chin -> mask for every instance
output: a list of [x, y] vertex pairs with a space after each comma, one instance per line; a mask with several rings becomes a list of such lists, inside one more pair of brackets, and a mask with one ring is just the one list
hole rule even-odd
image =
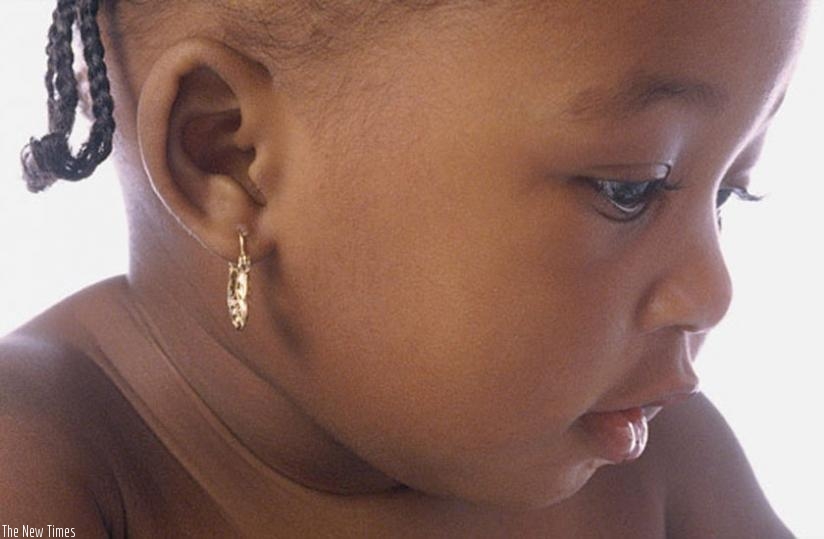
[[526, 512], [546, 509], [562, 502], [578, 493], [587, 483], [599, 467], [606, 463], [602, 460], [596, 459], [570, 466], [553, 474], [540, 476], [536, 474], [523, 481], [509, 485], [504, 489], [489, 490], [485, 492], [463, 493], [451, 496], [480, 508], [511, 512]]

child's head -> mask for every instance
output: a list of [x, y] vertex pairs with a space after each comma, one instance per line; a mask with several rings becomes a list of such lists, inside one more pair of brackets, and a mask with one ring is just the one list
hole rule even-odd
[[[692, 361], [706, 333], [723, 317], [731, 298], [730, 281], [718, 246], [718, 207], [732, 194], [746, 195], [747, 178], [770, 118], [786, 87], [803, 13], [802, 2], [630, 1], [614, 2], [440, 1], [103, 2], [101, 19], [117, 109], [116, 154], [132, 225], [133, 282], [148, 289], [170, 274], [192, 284], [170, 292], [236, 355], [259, 371], [346, 448], [388, 477], [424, 491], [492, 504], [533, 507], [559, 500], [578, 490], [597, 468], [623, 451], [587, 428], [586, 413], [637, 408], [696, 390]], [[253, 265], [249, 327], [235, 334], [225, 316], [222, 289], [226, 261], [238, 258], [237, 227], [246, 228]]]

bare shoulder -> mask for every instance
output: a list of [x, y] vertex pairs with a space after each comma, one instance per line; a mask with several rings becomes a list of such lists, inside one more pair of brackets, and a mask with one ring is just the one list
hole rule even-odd
[[713, 537], [736, 538], [776, 538], [793, 537], [771, 508], [760, 487], [741, 447], [731, 429], [716, 408], [702, 393], [687, 401], [662, 411], [652, 424], [652, 449], [660, 465], [666, 492], [667, 537], [680, 538], [704, 538]]
[[101, 374], [91, 361], [78, 351], [51, 341], [22, 334], [13, 334], [0, 341], [0, 505], [3, 509], [3, 524], [16, 528], [22, 533], [24, 525], [43, 530], [43, 536], [108, 537], [107, 500], [116, 489], [99, 452], [98, 418], [107, 400]]

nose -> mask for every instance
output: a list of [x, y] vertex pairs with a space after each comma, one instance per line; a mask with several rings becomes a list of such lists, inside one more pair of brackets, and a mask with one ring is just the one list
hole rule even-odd
[[663, 328], [673, 328], [689, 333], [706, 333], [722, 320], [730, 305], [732, 296], [732, 286], [729, 273], [721, 251], [715, 221], [710, 226], [701, 226], [699, 230], [683, 230], [675, 235], [675, 241], [669, 243], [665, 252], [660, 253], [657, 264], [658, 270], [649, 287], [639, 308], [640, 314], [639, 324], [643, 331], [653, 331]]

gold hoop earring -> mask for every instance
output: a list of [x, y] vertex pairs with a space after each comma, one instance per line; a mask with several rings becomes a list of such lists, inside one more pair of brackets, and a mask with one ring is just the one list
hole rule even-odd
[[249, 274], [251, 262], [245, 251], [245, 233], [239, 232], [240, 255], [236, 264], [229, 262], [229, 276], [227, 292], [227, 303], [232, 323], [236, 330], [241, 330], [245, 327], [248, 317], [248, 304], [247, 300], [249, 289]]

